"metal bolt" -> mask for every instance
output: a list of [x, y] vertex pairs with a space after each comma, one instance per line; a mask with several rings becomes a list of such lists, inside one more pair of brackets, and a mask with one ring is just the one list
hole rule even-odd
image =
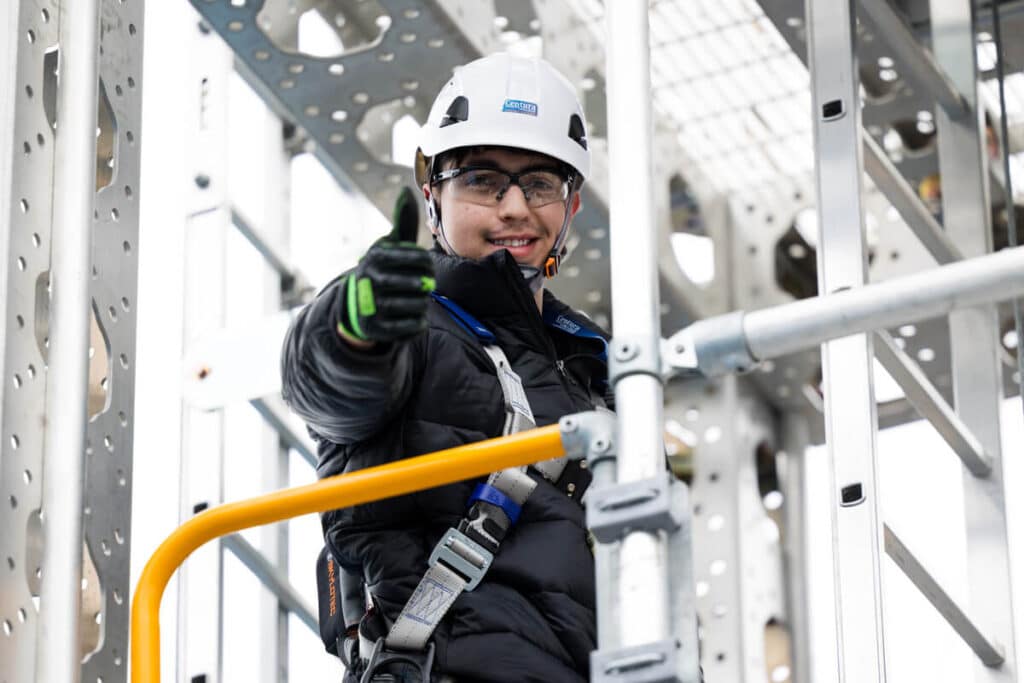
[[623, 342], [616, 350], [615, 355], [617, 361], [624, 362], [631, 360], [638, 355], [638, 348], [627, 342]]
[[592, 449], [594, 452], [603, 453], [608, 449], [609, 445], [607, 441], [603, 439], [599, 438], [592, 441]]
[[572, 418], [566, 418], [562, 419], [560, 423], [560, 430], [564, 433], [572, 433], [578, 430], [578, 424], [576, 420]]
[[201, 189], [206, 189], [211, 185], [211, 180], [209, 176], [205, 174], [197, 174], [194, 179], [195, 184]]
[[675, 353], [679, 354], [683, 354], [684, 353], [686, 349], [685, 345], [681, 343], [677, 343], [674, 348]]

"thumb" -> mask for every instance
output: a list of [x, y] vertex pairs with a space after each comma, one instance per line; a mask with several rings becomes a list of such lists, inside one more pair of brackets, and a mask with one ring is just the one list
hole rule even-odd
[[403, 187], [399, 194], [394, 207], [392, 217], [392, 230], [388, 237], [389, 241], [415, 243], [419, 227], [419, 217], [417, 197], [409, 187]]

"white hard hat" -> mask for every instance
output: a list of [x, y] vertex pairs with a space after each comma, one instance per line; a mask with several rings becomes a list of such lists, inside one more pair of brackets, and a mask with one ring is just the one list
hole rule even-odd
[[435, 100], [425, 124], [421, 129], [415, 171], [418, 185], [426, 182], [430, 159], [441, 153], [458, 148], [477, 146], [500, 146], [524, 149], [544, 154], [570, 165], [583, 179], [589, 175], [590, 161], [584, 115], [571, 83], [544, 59], [518, 57], [502, 52], [483, 57], [456, 69]]

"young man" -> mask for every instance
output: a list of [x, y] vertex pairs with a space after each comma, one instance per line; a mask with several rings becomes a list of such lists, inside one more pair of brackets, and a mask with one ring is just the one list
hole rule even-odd
[[[319, 476], [330, 476], [555, 422], [564, 415], [604, 406], [607, 373], [605, 334], [544, 289], [545, 279], [556, 275], [589, 161], [583, 114], [571, 85], [546, 62], [496, 53], [458, 69], [436, 99], [423, 130], [415, 167], [436, 245], [429, 253], [393, 235], [376, 242], [354, 269], [328, 286], [295, 320], [285, 342], [282, 362], [284, 398], [307, 422], [319, 445]], [[579, 463], [542, 464], [524, 471], [506, 470], [482, 482], [469, 481], [322, 515], [328, 551], [343, 569], [360, 575], [374, 606], [359, 623], [359, 637], [338, 646], [349, 667], [348, 680], [424, 680], [409, 660], [432, 666], [433, 680], [568, 683], [588, 681], [588, 657], [596, 643], [593, 558], [580, 499], [591, 478]], [[472, 548], [493, 556], [478, 585], [471, 585], [474, 572], [445, 548]], [[396, 224], [409, 223], [408, 207], [396, 208]]]

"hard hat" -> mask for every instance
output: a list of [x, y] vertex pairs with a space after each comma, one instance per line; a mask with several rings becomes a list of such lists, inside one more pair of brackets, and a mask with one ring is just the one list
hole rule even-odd
[[458, 148], [478, 146], [500, 146], [524, 149], [544, 154], [570, 165], [582, 177], [589, 176], [590, 162], [584, 115], [571, 83], [546, 61], [539, 58], [518, 57], [502, 52], [483, 57], [456, 69], [433, 103], [427, 121], [421, 128], [415, 170], [417, 185], [425, 183], [430, 170], [430, 160], [440, 153]]

